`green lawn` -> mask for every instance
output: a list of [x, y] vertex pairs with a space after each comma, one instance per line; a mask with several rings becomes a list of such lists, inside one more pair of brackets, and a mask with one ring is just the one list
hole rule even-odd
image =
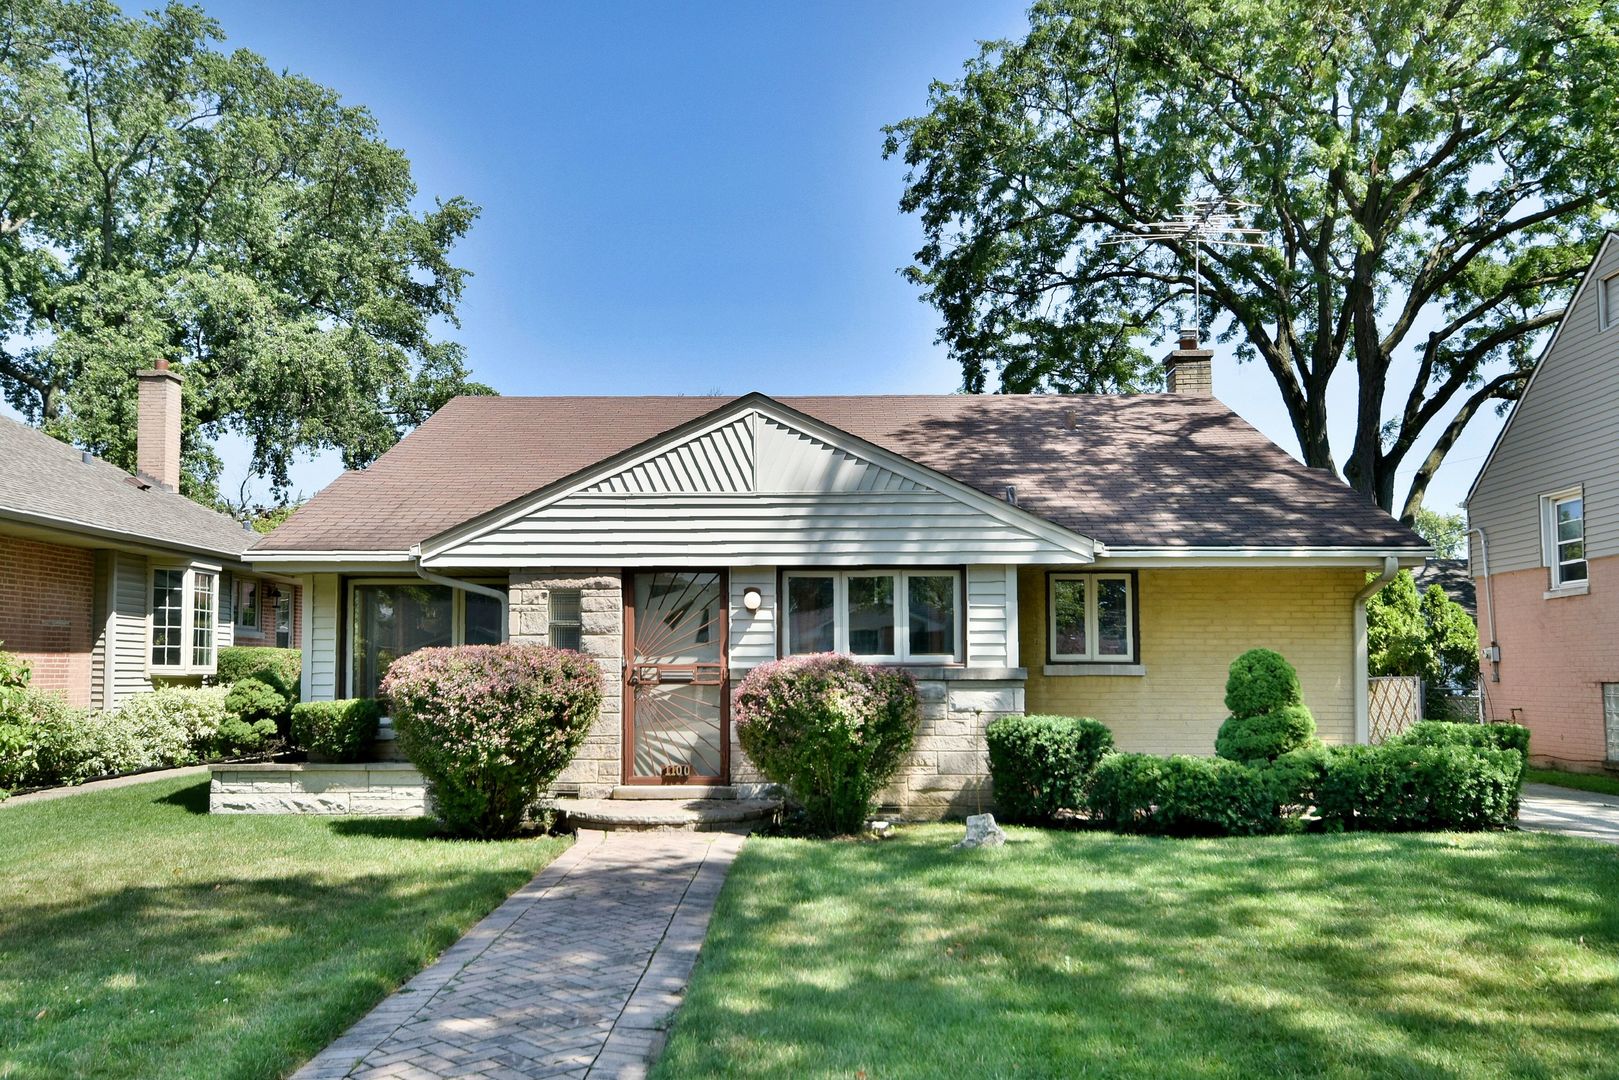
[[207, 780], [191, 777], [0, 809], [0, 1078], [111, 1077], [276, 1078], [311, 1056], [565, 848], [556, 837], [480, 844], [431, 839], [426, 821], [207, 815]]
[[1525, 774], [1525, 782], [1554, 785], [1604, 794], [1619, 795], [1619, 778], [1603, 774], [1588, 774], [1568, 772], [1560, 770], [1529, 768]]
[[1539, 1077], [1619, 1075], [1619, 849], [1536, 833], [1313, 836], [1174, 842], [1088, 833], [1012, 830], [1004, 849], [952, 853], [961, 826], [910, 828], [884, 843], [751, 839], [734, 866], [657, 1076], [912, 1077]]

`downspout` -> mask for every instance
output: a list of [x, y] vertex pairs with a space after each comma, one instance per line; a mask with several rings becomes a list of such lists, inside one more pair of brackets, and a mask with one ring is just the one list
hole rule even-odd
[[1358, 744], [1369, 743], [1369, 652], [1367, 626], [1366, 601], [1385, 587], [1399, 572], [1399, 559], [1395, 556], [1385, 556], [1381, 574], [1366, 584], [1354, 597], [1354, 629], [1355, 645], [1353, 697], [1354, 703], [1354, 741]]
[[[1493, 582], [1489, 570], [1487, 538], [1483, 527], [1471, 527], [1468, 534], [1478, 533], [1481, 548], [1484, 585], [1484, 601], [1489, 637], [1489, 644], [1483, 655], [1491, 663], [1491, 681], [1499, 684], [1500, 651], [1496, 635], [1493, 614]], [[1481, 692], [1480, 697], [1480, 707], [1482, 711], [1483, 696]]]
[[508, 639], [508, 599], [507, 594], [496, 588], [445, 576], [428, 571], [421, 566], [419, 549], [412, 551], [414, 572], [422, 579], [432, 583], [480, 595], [496, 600], [499, 604], [500, 618], [500, 634], [502, 642]]

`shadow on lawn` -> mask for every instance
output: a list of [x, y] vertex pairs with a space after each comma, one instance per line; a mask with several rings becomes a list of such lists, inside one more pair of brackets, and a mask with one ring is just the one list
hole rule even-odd
[[869, 1071], [885, 1076], [967, 1071], [977, 1074], [1225, 1077], [1249, 1075], [1550, 1075], [1604, 1068], [1618, 1034], [1619, 858], [1593, 869], [1589, 847], [1427, 835], [1198, 842], [1119, 838], [1091, 841], [1037, 834], [1000, 852], [952, 853], [929, 841], [876, 845], [758, 845], [731, 884], [674, 1038], [661, 1076], [697, 1075], [757, 1052], [780, 1076]]

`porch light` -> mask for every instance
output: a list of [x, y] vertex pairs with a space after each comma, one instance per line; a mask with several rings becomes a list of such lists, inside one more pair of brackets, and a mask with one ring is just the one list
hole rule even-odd
[[750, 613], [757, 612], [762, 604], [762, 591], [757, 587], [750, 586], [744, 589], [742, 595], [742, 605]]

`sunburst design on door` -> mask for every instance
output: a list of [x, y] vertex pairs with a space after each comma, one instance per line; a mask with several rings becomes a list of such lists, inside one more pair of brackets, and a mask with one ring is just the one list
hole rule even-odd
[[722, 777], [724, 768], [722, 715], [725, 674], [723, 650], [725, 607], [720, 573], [678, 571], [636, 575], [634, 586], [634, 648], [629, 680], [633, 693], [633, 776], [646, 778], [674, 774], [711, 778]]

